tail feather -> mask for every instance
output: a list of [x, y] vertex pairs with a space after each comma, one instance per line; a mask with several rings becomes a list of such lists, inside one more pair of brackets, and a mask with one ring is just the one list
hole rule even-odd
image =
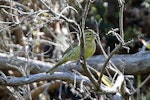
[[59, 66], [57, 63], [56, 65], [46, 72], [47, 73], [53, 74], [56, 70], [57, 72], [57, 70]]
[[56, 70], [57, 72], [58, 67], [61, 65], [66, 62], [65, 58], [63, 58], [58, 62], [57, 63], [57, 64], [45, 73], [48, 73], [53, 74]]

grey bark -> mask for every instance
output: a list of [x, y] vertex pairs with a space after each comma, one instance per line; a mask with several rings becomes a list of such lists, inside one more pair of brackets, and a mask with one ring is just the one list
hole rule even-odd
[[[120, 70], [124, 70], [125, 74], [149, 74], [150, 72], [150, 53], [148, 50], [147, 52], [134, 54], [130, 54], [118, 55], [117, 54], [112, 57], [111, 60]], [[32, 68], [31, 72], [34, 73], [46, 72], [46, 71], [54, 66], [54, 64], [46, 62], [44, 62], [36, 60], [28, 59], [21, 57], [12, 57], [6, 54], [0, 53], [0, 70], [17, 70], [20, 66], [24, 66], [28, 63]], [[87, 60], [88, 64], [97, 70], [100, 71], [101, 68], [106, 60], [103, 55], [97, 55], [99, 56], [94, 56]], [[65, 64], [59, 67], [58, 71], [64, 71], [68, 70], [77, 69], [77, 67], [79, 72], [82, 71], [82, 68], [77, 66], [79, 66], [79, 64], [71, 62], [72, 63], [66, 64]], [[14, 66], [9, 66], [12, 65]]]

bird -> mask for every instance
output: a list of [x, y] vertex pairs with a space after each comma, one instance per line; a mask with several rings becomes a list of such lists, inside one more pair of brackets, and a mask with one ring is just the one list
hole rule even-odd
[[144, 40], [145, 39], [140, 38], [139, 39], [146, 48], [150, 50], [150, 43], [149, 42]]
[[[79, 41], [74, 41], [70, 46], [64, 53], [62, 58], [50, 69], [46, 72], [52, 74], [56, 71], [57, 71], [58, 67], [63, 64], [69, 61], [75, 61], [79, 60], [80, 56], [80, 45]], [[85, 53], [84, 55], [86, 59], [90, 57], [95, 53], [96, 47], [95, 38], [96, 40], [96, 34], [92, 29], [89, 29], [85, 30], [84, 34], [85, 36]]]

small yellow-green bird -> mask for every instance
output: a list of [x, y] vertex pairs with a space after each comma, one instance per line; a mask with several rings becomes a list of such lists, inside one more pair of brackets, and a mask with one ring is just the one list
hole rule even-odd
[[[80, 56], [80, 46], [79, 41], [75, 41], [74, 43], [70, 45], [70, 46], [64, 53], [63, 57], [59, 60], [55, 66], [48, 71], [46, 72], [52, 74], [56, 71], [57, 71], [58, 67], [64, 63], [68, 61], [79, 60]], [[95, 36], [96, 34], [93, 30], [89, 29], [87, 30], [85, 30], [85, 58], [89, 58], [90, 57], [94, 54], [96, 49], [96, 45], [95, 41], [96, 37]]]

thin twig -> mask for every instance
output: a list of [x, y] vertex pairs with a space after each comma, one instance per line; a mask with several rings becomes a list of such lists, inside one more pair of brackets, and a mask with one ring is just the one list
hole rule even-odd
[[100, 78], [99, 76], [98, 83], [101, 84], [101, 79], [104, 73], [106, 67], [112, 57], [117, 51], [125, 46], [129, 45], [131, 42], [134, 42], [132, 41], [130, 41], [124, 44], [124, 45], [120, 43], [110, 54], [107, 59], [102, 68]]
[[101, 84], [101, 79], [104, 73], [104, 71], [106, 67], [109, 62], [109, 61], [112, 57], [122, 46], [121, 44], [115, 48], [110, 54], [108, 58], [104, 64], [102, 68], [100, 76], [98, 80], [98, 83]]
[[84, 36], [85, 22], [88, 12], [89, 8], [91, 3], [90, 0], [87, 0], [86, 2], [84, 11], [82, 17], [81, 25], [80, 40], [80, 51], [81, 49], [80, 54], [80, 58], [82, 62], [81, 63], [82, 67], [84, 70], [86, 74], [86, 75], [91, 81], [94, 85], [95, 89], [98, 89], [98, 85], [99, 86], [97, 82], [96, 81], [96, 80], [86, 65], [86, 62], [84, 54], [85, 50], [85, 39], [84, 41], [85, 37]]
[[122, 0], [118, 0], [119, 6], [120, 7], [119, 12], [119, 24], [120, 34], [122, 38], [123, 40], [124, 38], [123, 25], [123, 17], [124, 3], [126, 1]]
[[[124, 39], [123, 25], [123, 15], [124, 1], [122, 0], [118, 0], [120, 9], [119, 16], [119, 24], [120, 32], [122, 40]], [[120, 42], [119, 46], [114, 49], [109, 56], [103, 66], [101, 72], [101, 74], [98, 80], [98, 82], [101, 86], [101, 79], [102, 77], [106, 67], [109, 62], [109, 61], [116, 52], [117, 51], [121, 48], [123, 47], [124, 43], [125, 42]]]
[[54, 12], [44, 1], [40, 0], [39, 0], [49, 11], [52, 15], [58, 17], [58, 16], [63, 19], [69, 23], [76, 25], [78, 28], [78, 23], [77, 25], [76, 21], [69, 19], [65, 16], [61, 14]]
[[132, 95], [136, 93], [137, 91], [138, 93], [138, 90], [146, 84], [146, 81], [147, 83], [150, 79], [150, 74], [140, 85], [139, 87], [134, 90], [131, 94]]
[[[108, 59], [108, 56], [105, 51], [100, 40], [99, 36], [98, 35], [96, 40], [99, 46], [102, 51], [102, 52], [106, 59]], [[120, 72], [117, 67], [113, 64], [111, 60], [109, 62], [113, 68], [110, 68], [114, 70], [111, 70], [119, 73], [120, 73]], [[97, 33], [99, 33], [99, 25], [96, 21]]]

